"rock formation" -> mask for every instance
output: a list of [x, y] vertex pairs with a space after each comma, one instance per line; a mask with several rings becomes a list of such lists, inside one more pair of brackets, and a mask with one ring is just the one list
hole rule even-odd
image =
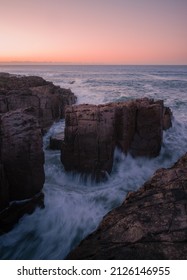
[[66, 170], [78, 170], [76, 171], [91, 173], [96, 174], [102, 170], [110, 172], [112, 168], [112, 164], [113, 154], [115, 146], [114, 124], [115, 120], [115, 110], [113, 105], [104, 105], [100, 106], [90, 105], [80, 105], [74, 107], [70, 106], [66, 111], [66, 115], [65, 118], [66, 122], [65, 135], [65, 140], [62, 147], [62, 161], [64, 164]]
[[167, 169], [159, 169], [150, 180], [145, 183], [142, 188], [135, 192], [129, 193], [124, 202], [121, 206], [113, 210], [105, 216], [98, 229], [84, 240], [80, 244], [76, 249], [69, 254], [68, 259], [120, 259], [124, 260], [147, 259], [187, 259], [187, 168], [187, 153], [172, 167]]
[[0, 125], [1, 144], [0, 148], [1, 152], [1, 160], [3, 164], [5, 173], [8, 181], [9, 189], [9, 197], [10, 201], [15, 200], [19, 200], [26, 199], [31, 197], [42, 189], [44, 181], [44, 171], [43, 167], [44, 161], [44, 156], [42, 148], [43, 143], [42, 138], [41, 129], [35, 117], [28, 114], [25, 114], [23, 110], [16, 110], [2, 115], [0, 120], [1, 126]]
[[51, 126], [54, 121], [58, 121], [60, 118], [64, 117], [65, 106], [72, 104], [76, 102], [76, 98], [70, 89], [63, 89], [58, 86], [54, 86], [54, 84], [50, 82], [46, 81], [42, 78], [35, 76], [21, 76], [11, 75], [7, 73], [0, 73], [0, 114], [6, 112], [23, 108], [24, 109], [30, 107], [33, 109], [29, 112], [37, 118], [44, 132]]
[[39, 77], [31, 76], [21, 76], [11, 75], [7, 73], [0, 73], [0, 213], [0, 233], [7, 231], [14, 225], [23, 214], [32, 212], [37, 205], [43, 206], [43, 195], [41, 192], [44, 183], [45, 177], [43, 165], [44, 161], [42, 132], [44, 133], [52, 124], [53, 122], [58, 120], [64, 116], [65, 106], [76, 102], [76, 98], [70, 89], [63, 89]]
[[64, 132], [60, 132], [60, 133], [55, 134], [52, 136], [50, 138], [49, 148], [52, 150], [61, 150], [62, 145], [64, 140]]
[[[39, 203], [39, 200], [44, 200], [40, 193], [43, 187], [45, 177], [43, 165], [44, 163], [44, 155], [42, 147], [43, 143], [41, 129], [36, 118], [28, 113], [27, 110], [17, 110], [15, 111], [11, 111], [0, 115], [0, 191], [0, 210], [7, 208], [5, 211], [0, 214], [0, 232], [1, 232], [12, 227], [12, 222], [17, 222], [18, 218], [25, 212], [31, 212], [34, 207], [34, 202]], [[9, 202], [16, 201], [21, 201], [31, 199], [31, 201], [19, 203], [19, 204], [14, 203], [14, 208]], [[37, 200], [35, 197], [37, 194]]]
[[144, 156], [153, 157], [158, 155], [161, 148], [163, 128], [168, 128], [171, 115], [167, 114], [166, 118], [166, 109], [163, 105], [163, 101], [156, 101], [146, 98], [133, 101], [118, 103], [112, 103], [98, 106], [85, 104], [83, 105], [68, 106], [66, 110], [65, 117], [66, 124], [65, 131], [65, 138], [62, 147], [61, 160], [66, 170], [75, 170], [79, 172], [88, 173], [92, 174], [96, 178], [102, 177], [106, 172], [110, 173], [112, 169], [114, 149], [116, 145], [125, 153], [129, 152], [134, 156]]

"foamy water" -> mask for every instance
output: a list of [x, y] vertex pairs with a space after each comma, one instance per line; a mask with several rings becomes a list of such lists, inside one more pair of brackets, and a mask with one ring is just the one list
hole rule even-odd
[[38, 75], [63, 87], [70, 88], [78, 97], [78, 103], [89, 103], [96, 104], [145, 97], [164, 100], [166, 106], [170, 106], [174, 114], [173, 127], [164, 133], [163, 145], [159, 156], [151, 160], [144, 158], [133, 159], [130, 155], [125, 156], [116, 149], [113, 170], [107, 182], [94, 185], [89, 178], [85, 179], [78, 174], [66, 174], [60, 161], [60, 152], [47, 150], [50, 135], [64, 129], [64, 121], [54, 124], [44, 138], [45, 160], [45, 169], [46, 179], [44, 188], [45, 198], [45, 208], [36, 210], [32, 215], [25, 215], [12, 231], [0, 237], [0, 259], [64, 259], [71, 249], [79, 243], [83, 238], [96, 229], [103, 216], [113, 208], [121, 204], [128, 191], [133, 191], [137, 189], [160, 167], [169, 167], [181, 156], [187, 151], [187, 119], [186, 115], [187, 103], [187, 67], [158, 66], [154, 67], [148, 66], [138, 67], [108, 66], [5, 66], [0, 66], [0, 71], [19, 74]]

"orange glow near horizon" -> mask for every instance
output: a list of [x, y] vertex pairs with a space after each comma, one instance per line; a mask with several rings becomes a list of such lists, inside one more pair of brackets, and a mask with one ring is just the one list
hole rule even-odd
[[47, 62], [71, 64], [183, 64], [187, 64], [187, 36], [186, 32], [187, 20], [187, 1], [183, 0], [97, 0], [34, 0], [30, 1], [18, 0], [0, 0], [0, 63], [15, 62], [38, 62], [43, 63]]

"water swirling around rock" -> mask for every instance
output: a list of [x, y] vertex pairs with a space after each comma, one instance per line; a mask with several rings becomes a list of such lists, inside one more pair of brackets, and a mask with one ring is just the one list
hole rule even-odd
[[[96, 104], [142, 97], [143, 96], [159, 99], [164, 99], [166, 106], [171, 107], [174, 116], [173, 127], [165, 132], [161, 152], [157, 158], [149, 160], [144, 158], [133, 159], [130, 155], [125, 156], [116, 149], [113, 169], [107, 183], [94, 184], [89, 178], [85, 181], [79, 174], [66, 174], [60, 161], [60, 152], [47, 150], [49, 138], [54, 132], [62, 131], [64, 127], [64, 121], [55, 124], [44, 137], [45, 161], [45, 169], [46, 179], [44, 188], [45, 198], [45, 209], [38, 209], [31, 215], [25, 215], [12, 231], [0, 237], [1, 259], [63, 259], [83, 238], [96, 229], [103, 216], [113, 208], [121, 204], [127, 192], [135, 190], [141, 186], [153, 173], [158, 168], [171, 166], [187, 149], [186, 137], [187, 133], [186, 117], [187, 99], [187, 67], [125, 67], [115, 66], [107, 67], [71, 66], [15, 67], [8, 66], [0, 69], [1, 71], [21, 74], [35, 74], [64, 87], [71, 87], [72, 91], [78, 96], [78, 103], [92, 103]], [[114, 84], [107, 82], [116, 79]], [[177, 78], [178, 83], [173, 82]], [[72, 80], [76, 82], [70, 84]], [[101, 83], [104, 78], [105, 82]], [[93, 85], [95, 79], [95, 87]]]

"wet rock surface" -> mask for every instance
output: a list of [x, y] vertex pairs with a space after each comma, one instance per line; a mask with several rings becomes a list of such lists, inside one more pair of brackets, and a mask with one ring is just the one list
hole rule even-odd
[[[127, 102], [113, 103], [98, 106], [85, 104], [83, 105], [68, 106], [66, 110], [65, 117], [66, 124], [65, 131], [65, 137], [61, 153], [61, 160], [66, 170], [69, 171], [73, 170], [84, 173], [89, 173], [98, 178], [104, 173], [110, 173], [112, 169], [114, 152], [115, 146], [118, 146], [125, 154], [130, 153], [134, 156], [142, 156], [153, 157], [158, 156], [161, 148], [164, 125], [164, 118], [166, 110], [163, 104], [163, 101], [156, 101], [146, 98], [145, 98]], [[167, 114], [167, 121], [165, 117], [165, 128], [169, 126], [169, 114]]]
[[67, 259], [120, 259], [124, 260], [137, 259], [187, 259], [187, 153], [172, 167], [167, 169], [159, 169], [150, 180], [145, 183], [139, 190], [128, 194], [123, 204], [106, 215], [96, 231], [81, 242], [79, 246], [67, 256]]

